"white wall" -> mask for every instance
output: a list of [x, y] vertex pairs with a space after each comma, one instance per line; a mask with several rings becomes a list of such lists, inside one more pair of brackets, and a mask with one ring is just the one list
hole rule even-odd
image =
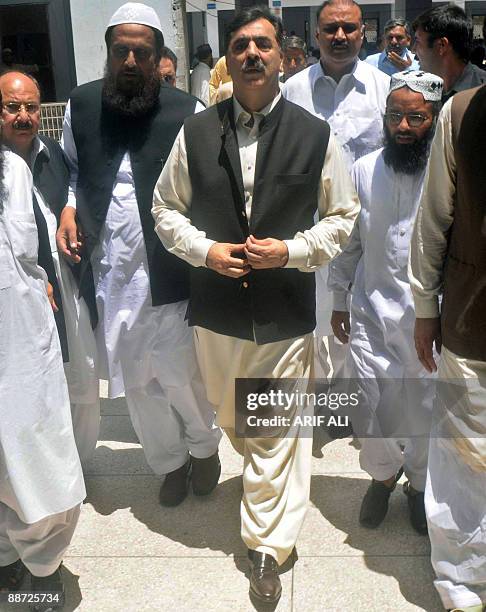
[[[104, 36], [107, 24], [111, 16], [124, 2], [123, 0], [75, 0], [71, 5], [72, 22], [77, 78], [79, 84], [100, 78], [103, 74], [106, 57], [106, 49], [104, 41]], [[153, 7], [159, 15], [166, 45], [173, 49], [175, 48], [175, 31], [172, 19], [171, 0], [147, 0], [146, 4]]]

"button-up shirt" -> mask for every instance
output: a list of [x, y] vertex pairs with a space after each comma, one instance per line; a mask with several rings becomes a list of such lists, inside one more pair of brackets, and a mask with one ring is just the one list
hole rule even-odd
[[[318, 195], [318, 209], [320, 221], [310, 229], [301, 232], [285, 241], [289, 252], [288, 267], [310, 272], [325, 264], [341, 251], [347, 240], [359, 209], [359, 202], [339, 146], [331, 133], [322, 171]], [[166, 249], [194, 266], [205, 266], [207, 253], [215, 241], [190, 223], [190, 212], [192, 189], [188, 167], [184, 128], [181, 129], [155, 188], [152, 213], [156, 223], [156, 230]], [[233, 98], [236, 127], [245, 196], [246, 215], [250, 220], [251, 214], [256, 158], [259, 135], [259, 125], [263, 117], [272, 111], [280, 98], [280, 93], [271, 103], [260, 111], [251, 115]]]
[[331, 77], [325, 74], [320, 62], [291, 77], [283, 86], [283, 94], [285, 98], [299, 105], [317, 117], [328, 121], [334, 135], [343, 148], [347, 165], [350, 170], [355, 160], [381, 147], [383, 134], [383, 121], [390, 80], [386, 75], [376, 68], [358, 59], [351, 72], [343, 76], [338, 83]]
[[483, 70], [470, 62], [468, 62], [459, 78], [455, 82], [448, 91], [443, 93], [443, 103], [456, 93], [479, 86], [486, 83], [486, 71]]
[[[384, 50], [383, 52], [370, 55], [365, 60], [365, 62], [377, 68], [386, 74], [390, 76], [402, 70], [395, 65], [388, 57], [388, 53]], [[409, 50], [405, 48], [400, 55], [402, 59], [407, 59], [411, 60], [411, 63], [407, 69], [412, 70], [420, 70], [420, 65], [413, 54]]]

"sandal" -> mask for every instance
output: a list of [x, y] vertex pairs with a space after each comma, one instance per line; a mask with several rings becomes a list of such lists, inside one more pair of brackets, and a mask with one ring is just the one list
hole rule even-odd
[[18, 591], [23, 581], [27, 569], [20, 559], [9, 565], [0, 567], [0, 591], [9, 591], [13, 592]]

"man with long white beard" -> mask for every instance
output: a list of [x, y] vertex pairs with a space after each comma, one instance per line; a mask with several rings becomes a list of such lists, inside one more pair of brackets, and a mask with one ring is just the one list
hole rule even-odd
[[[389, 498], [403, 469], [409, 480], [404, 489], [408, 497], [412, 526], [420, 533], [426, 533], [427, 529], [424, 507], [424, 494], [430, 421], [426, 417], [431, 407], [433, 384], [422, 386], [420, 380], [428, 375], [415, 358], [413, 331], [415, 313], [407, 273], [408, 252], [413, 224], [421, 195], [429, 149], [440, 107], [442, 80], [433, 74], [410, 70], [393, 75], [384, 118], [385, 143], [383, 148], [360, 159], [353, 166], [352, 174], [362, 207], [350, 241], [341, 256], [330, 265], [329, 287], [334, 292], [334, 307], [331, 322], [334, 333], [342, 342], [350, 344], [345, 366], [347, 376], [359, 379], [365, 395], [364, 402], [353, 416], [353, 426], [361, 440], [360, 465], [373, 479], [363, 500], [360, 513], [360, 522], [365, 527], [376, 528], [384, 519], [388, 509]], [[347, 299], [351, 288], [351, 323]]]
[[109, 397], [114, 398], [125, 394], [133, 426], [143, 447], [147, 461], [157, 475], [166, 475], [158, 498], [163, 506], [176, 506], [186, 497], [191, 476], [193, 492], [201, 496], [210, 493], [217, 484], [221, 469], [217, 450], [221, 433], [214, 423], [214, 411], [207, 401], [196, 362], [193, 335], [185, 320], [189, 290], [189, 267], [163, 248], [154, 231], [151, 211], [153, 188], [184, 119], [203, 106], [194, 98], [173, 87], [161, 87], [158, 68], [164, 42], [159, 19], [153, 9], [140, 3], [129, 2], [118, 9], [111, 18], [105, 35], [108, 57], [105, 78], [80, 86], [72, 92], [64, 120], [63, 146], [71, 168], [71, 190], [69, 202], [62, 212], [58, 240], [59, 249], [74, 261], [80, 262], [77, 221], [81, 225], [84, 237], [81, 253], [80, 291], [82, 296], [92, 288], [91, 265], [99, 319], [97, 334], [101, 378], [109, 380]]

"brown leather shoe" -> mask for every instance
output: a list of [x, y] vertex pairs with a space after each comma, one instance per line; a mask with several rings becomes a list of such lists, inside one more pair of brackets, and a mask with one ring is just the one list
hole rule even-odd
[[159, 492], [159, 501], [162, 506], [171, 507], [179, 505], [186, 497], [188, 493], [189, 483], [191, 472], [191, 459], [190, 456], [185, 464], [179, 468], [167, 474]]
[[209, 457], [201, 459], [193, 457], [191, 457], [192, 467], [192, 483], [193, 493], [198, 496], [207, 495], [212, 492], [217, 485], [221, 474], [221, 465], [218, 452], [217, 450], [214, 454]]
[[280, 598], [282, 590], [280, 579], [278, 573], [278, 565], [276, 560], [269, 554], [262, 553], [257, 551], [249, 550], [248, 553], [251, 571], [250, 578], [250, 594], [261, 603], [276, 603]]

